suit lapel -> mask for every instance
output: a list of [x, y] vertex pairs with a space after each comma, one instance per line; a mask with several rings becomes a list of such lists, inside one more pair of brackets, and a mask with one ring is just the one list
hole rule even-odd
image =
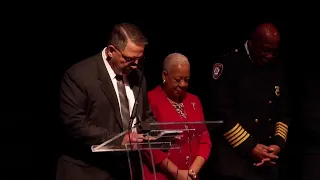
[[109, 101], [112, 105], [112, 107], [115, 113], [116, 118], [121, 128], [123, 128], [123, 126], [120, 111], [118, 100], [115, 90], [108, 72], [102, 59], [101, 54], [99, 54], [95, 57], [97, 58], [98, 66], [98, 79], [102, 80], [101, 81], [101, 85], [100, 87], [103, 92], [108, 99]]

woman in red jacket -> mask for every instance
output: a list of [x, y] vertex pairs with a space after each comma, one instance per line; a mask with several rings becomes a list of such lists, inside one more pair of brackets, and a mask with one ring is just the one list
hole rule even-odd
[[[187, 58], [183, 55], [178, 53], [172, 53], [165, 58], [163, 65], [163, 73], [162, 71], [163, 84], [148, 92], [149, 102], [154, 114], [158, 122], [185, 122], [204, 121], [204, 117], [201, 103], [197, 96], [194, 95], [187, 92], [187, 89], [190, 76], [190, 65]], [[157, 180], [172, 179], [198, 179], [197, 174], [208, 158], [211, 150], [211, 143], [209, 134], [204, 124], [202, 126], [204, 130], [201, 134], [195, 136], [190, 142], [190, 144], [184, 144], [180, 150], [172, 149], [167, 152], [156, 150], [152, 151], [154, 162], [156, 166], [156, 172]], [[154, 179], [154, 175], [150, 162], [150, 154], [144, 164], [144, 175], [147, 180]], [[187, 128], [183, 125], [181, 125], [183, 129]]]

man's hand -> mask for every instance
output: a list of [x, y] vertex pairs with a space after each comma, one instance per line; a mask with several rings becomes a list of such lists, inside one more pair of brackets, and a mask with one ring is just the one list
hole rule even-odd
[[252, 157], [253, 155], [254, 160], [259, 161], [261, 162], [253, 164], [256, 166], [260, 166], [264, 164], [265, 163], [274, 164], [276, 163], [271, 160], [278, 159], [278, 156], [269, 152], [273, 152], [273, 149], [269, 147], [262, 144], [257, 144], [255, 148], [254, 148], [252, 152]]
[[127, 133], [124, 137], [122, 143], [122, 145], [129, 144], [131, 143], [129, 142], [134, 143], [141, 142], [145, 139], [144, 138], [143, 134], [138, 134], [133, 132], [131, 133]]
[[277, 155], [278, 155], [278, 154], [281, 150], [281, 148], [277, 145], [270, 145], [269, 147], [272, 154]]
[[[270, 145], [269, 148], [270, 151], [268, 152], [271, 154], [275, 155], [275, 156], [280, 152], [281, 148], [279, 146], [275, 145]], [[275, 162], [268, 159], [263, 159], [261, 162], [253, 164], [255, 165], [253, 166], [260, 166], [266, 163], [266, 164], [270, 165], [274, 165], [276, 164]]]
[[252, 155], [255, 160], [261, 161], [263, 159], [268, 158], [273, 159], [277, 159], [278, 157], [276, 155], [268, 153], [271, 152], [271, 148], [269, 148], [269, 147], [262, 144], [257, 144], [253, 150], [252, 151]]

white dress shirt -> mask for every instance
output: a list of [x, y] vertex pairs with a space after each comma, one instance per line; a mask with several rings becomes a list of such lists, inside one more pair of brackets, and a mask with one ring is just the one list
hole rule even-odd
[[[102, 56], [103, 60], [108, 72], [110, 77], [115, 91], [117, 96], [120, 110], [121, 113], [121, 107], [119, 95], [117, 84], [116, 75], [112, 68], [107, 60], [106, 52], [106, 48], [104, 48], [102, 52]], [[124, 76], [124, 82], [126, 93], [128, 99], [130, 115], [131, 117], [131, 115], [135, 100], [134, 94], [131, 88], [130, 87], [126, 76]], [[136, 122], [136, 118], [135, 118], [132, 124], [133, 127]], [[132, 131], [135, 132], [136, 132], [136, 128], [133, 128]]]
[[249, 52], [248, 45], [248, 40], [247, 40], [244, 45], [245, 47], [245, 49], [250, 59], [251, 60], [252, 60]]

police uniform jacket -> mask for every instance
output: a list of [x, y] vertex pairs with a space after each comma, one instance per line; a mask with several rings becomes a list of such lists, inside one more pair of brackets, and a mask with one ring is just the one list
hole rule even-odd
[[283, 68], [280, 61], [276, 59], [266, 65], [259, 66], [251, 59], [247, 49], [244, 47], [235, 50], [214, 62], [212, 73], [212, 81], [214, 109], [216, 118], [224, 121], [223, 125], [220, 126], [216, 132], [218, 135], [215, 141], [213, 156], [217, 169], [221, 174], [241, 177], [247, 179], [256, 179], [259, 170], [266, 172], [263, 168], [254, 167], [251, 155], [252, 151], [257, 143], [267, 145], [279, 145], [283, 151], [287, 137], [289, 122], [288, 96], [284, 81]]

